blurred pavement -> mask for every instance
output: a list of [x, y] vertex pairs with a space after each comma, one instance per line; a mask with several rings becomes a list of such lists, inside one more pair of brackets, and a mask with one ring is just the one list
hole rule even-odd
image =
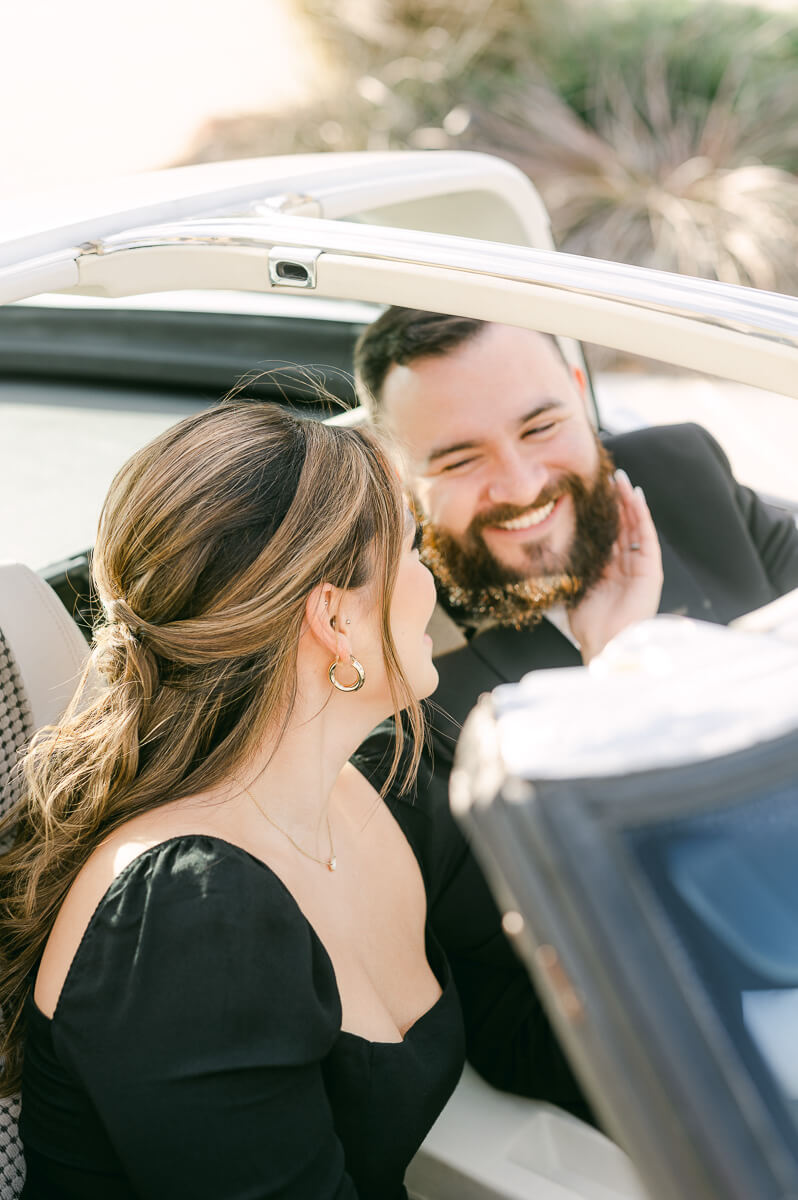
[[601, 373], [595, 381], [597, 400], [604, 424], [618, 432], [649, 424], [671, 424], [692, 420], [706, 427], [723, 446], [738, 479], [769, 495], [786, 498], [798, 503], [798, 402], [793, 398], [736, 383], [687, 375], [649, 375], [633, 372]]

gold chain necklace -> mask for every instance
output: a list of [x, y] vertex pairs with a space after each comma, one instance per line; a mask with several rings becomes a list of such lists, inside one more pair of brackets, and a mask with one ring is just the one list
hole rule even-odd
[[330, 856], [326, 859], [319, 858], [311, 854], [298, 844], [289, 832], [283, 828], [262, 808], [246, 785], [241, 784], [243, 789], [261, 815], [294, 846], [297, 851], [312, 861], [324, 866], [331, 872], [337, 870], [337, 862], [331, 830], [329, 815], [326, 815], [326, 823], [330, 846]]

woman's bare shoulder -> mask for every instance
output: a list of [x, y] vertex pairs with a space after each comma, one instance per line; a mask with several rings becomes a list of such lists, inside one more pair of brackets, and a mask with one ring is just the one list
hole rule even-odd
[[37, 1007], [48, 1017], [52, 1016], [71, 963], [94, 913], [116, 878], [141, 855], [175, 837], [191, 834], [218, 834], [212, 805], [205, 812], [197, 797], [191, 801], [165, 805], [131, 819], [109, 834], [91, 854], [70, 887], [57, 916], [47, 941], [35, 983], [34, 998]]

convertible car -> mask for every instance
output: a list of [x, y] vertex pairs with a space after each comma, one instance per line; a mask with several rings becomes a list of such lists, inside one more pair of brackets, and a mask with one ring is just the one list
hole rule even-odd
[[[295, 405], [314, 403], [319, 420], [359, 421], [348, 370], [356, 333], [388, 302], [461, 314], [551, 332], [580, 366], [584, 341], [792, 398], [798, 397], [798, 300], [555, 252], [538, 194], [520, 171], [490, 155], [429, 153], [306, 156], [181, 168], [30, 206], [8, 222], [0, 240], [0, 446], [3, 457], [0, 589], [0, 781], [35, 726], [58, 717], [85, 653], [91, 629], [90, 548], [102, 496], [116, 469], [135, 447], [187, 413], [214, 403], [244, 376], [248, 393]], [[662, 736], [641, 759], [639, 725], [618, 725], [611, 768], [590, 761], [578, 777], [530, 746], [517, 732], [539, 701], [535, 681], [499, 694], [479, 707], [464, 733], [452, 794], [566, 1049], [611, 1139], [556, 1108], [496, 1092], [469, 1069], [412, 1165], [406, 1183], [415, 1200], [711, 1200], [764, 1200], [798, 1194], [798, 1142], [795, 1121], [798, 1069], [796, 842], [789, 801], [795, 800], [796, 616], [783, 607], [740, 631], [693, 629], [692, 650], [659, 618], [586, 671], [558, 672], [561, 703], [581, 716], [574, 735], [581, 754], [606, 710], [606, 689], [652, 670], [665, 658], [696, 696], [696, 731], [726, 720], [718, 702], [725, 689], [753, 686], [772, 720], [713, 755], [663, 759], [677, 709], [649, 711]], [[18, 1195], [24, 1170], [10, 1097], [0, 1121], [0, 1198]], [[741, 839], [758, 781], [773, 838]], [[798, 503], [765, 480], [770, 502], [796, 512]], [[728, 801], [743, 762], [747, 790], [736, 807]], [[730, 658], [751, 665], [730, 682], [723, 673]], [[730, 1052], [743, 1011], [745, 1053]], [[707, 978], [707, 943], [724, 968]], [[760, 748], [776, 739], [782, 748], [774, 758]], [[314, 399], [320, 381], [330, 396], [322, 405]], [[593, 398], [596, 425], [610, 425]]]

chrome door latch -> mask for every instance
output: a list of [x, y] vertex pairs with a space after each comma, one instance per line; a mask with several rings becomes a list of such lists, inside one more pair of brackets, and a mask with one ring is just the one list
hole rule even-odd
[[322, 251], [318, 249], [310, 249], [276, 246], [269, 251], [268, 262], [269, 280], [272, 286], [311, 289], [316, 288], [316, 263]]

